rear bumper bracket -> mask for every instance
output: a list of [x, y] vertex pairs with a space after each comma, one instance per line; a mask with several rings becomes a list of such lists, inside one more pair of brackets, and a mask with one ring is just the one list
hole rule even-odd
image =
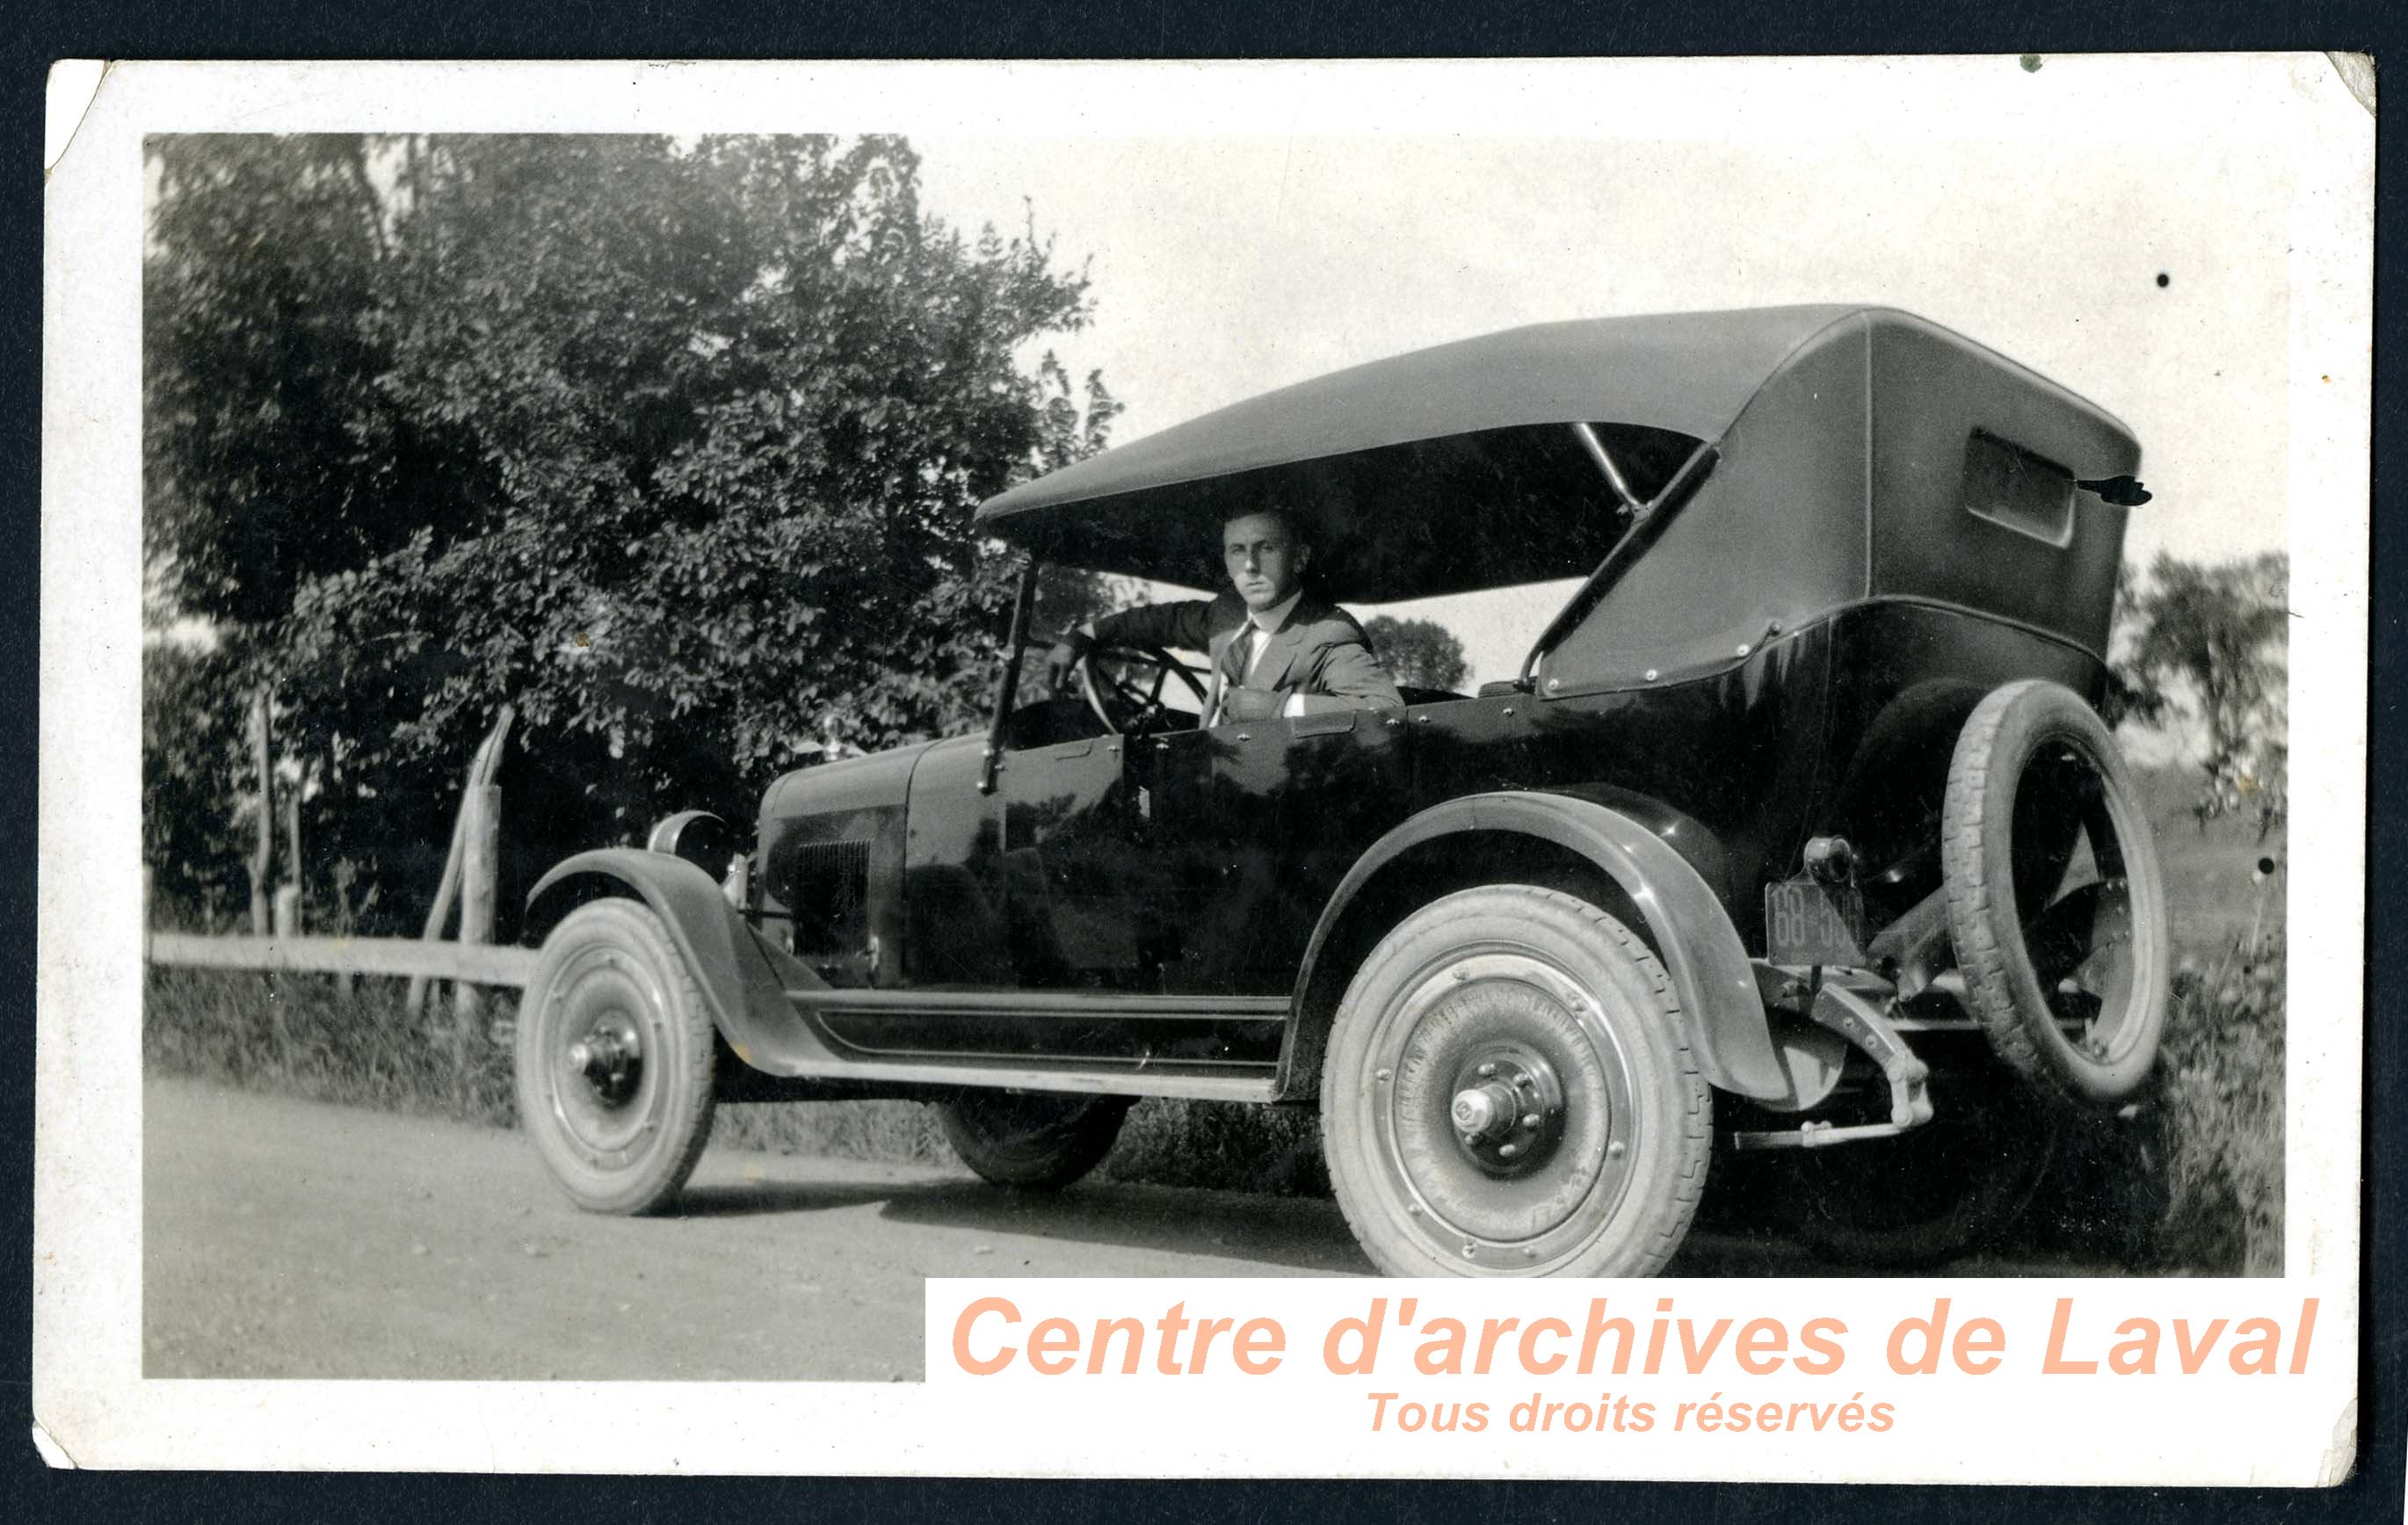
[[1898, 1136], [1928, 1123], [1934, 1115], [1928, 1088], [1929, 1068], [1912, 1052], [1903, 1036], [1876, 1005], [1862, 993], [1844, 985], [1827, 983], [1819, 987], [1806, 1012], [1815, 1023], [1837, 1032], [1878, 1063], [1890, 1090], [1891, 1116], [1886, 1123], [1843, 1125], [1811, 1120], [1789, 1129], [1735, 1132], [1733, 1147], [1743, 1150], [1822, 1147], [1853, 1142]]

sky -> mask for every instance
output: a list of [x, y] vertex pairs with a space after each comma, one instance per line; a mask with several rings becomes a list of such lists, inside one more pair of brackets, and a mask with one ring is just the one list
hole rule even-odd
[[[1096, 310], [1089, 328], [1051, 341], [1076, 374], [1096, 367], [1126, 409], [1112, 435], [1121, 443], [1249, 396], [1369, 359], [1524, 324], [1624, 313], [1856, 300], [1902, 307], [1988, 344], [2105, 407], [2138, 434], [2153, 501], [2131, 515], [2126, 554], [2144, 563], [2159, 549], [2210, 561], [2281, 547], [2287, 532], [2287, 161], [2247, 137], [2088, 140], [1903, 132], [1878, 121], [1844, 130], [1756, 137], [1431, 133], [1071, 137], [919, 136], [925, 209], [959, 225], [1038, 230], [1066, 266], [1087, 268]], [[1474, 648], [1474, 681], [1511, 674], [1527, 636], [1491, 610], [1440, 610]]]
[[951, 221], [1015, 230], [1030, 218], [1065, 264], [1088, 266], [1096, 309], [1092, 326], [1055, 346], [1077, 371], [1096, 366], [1128, 410], [1114, 427], [1122, 442], [1256, 393], [1368, 359], [1523, 324], [1623, 313], [1857, 300], [1903, 307], [1999, 349], [2106, 408], [2137, 432], [2155, 500], [2132, 516], [2128, 551], [2216, 559], [2278, 547], [2286, 536], [2287, 282], [2281, 161], [2215, 143], [2091, 145], [1875, 136], [1758, 145], [1716, 141], [1373, 137], [1070, 139], [920, 137], [926, 207]]

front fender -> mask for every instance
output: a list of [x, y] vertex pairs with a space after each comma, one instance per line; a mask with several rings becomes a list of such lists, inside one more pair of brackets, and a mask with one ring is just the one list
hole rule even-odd
[[760, 939], [707, 872], [684, 858], [634, 848], [608, 848], [575, 855], [549, 870], [529, 892], [525, 925], [531, 937], [542, 937], [580, 903], [615, 895], [639, 899], [660, 917], [693, 976], [717, 1028], [739, 1058], [752, 1064], [765, 1038], [774, 1038], [796, 1022], [786, 989], [822, 985], [817, 974]]
[[1393, 829], [1364, 854], [1334, 892], [1312, 934], [1296, 990], [1299, 1012], [1325, 946], [1343, 920], [1350, 902], [1389, 865], [1437, 839], [1471, 831], [1532, 837], [1580, 855], [1610, 877], [1636, 907], [1691, 1026], [1688, 1035], [1705, 1079], [1717, 1087], [1763, 1101], [1779, 1102], [1791, 1095], [1793, 1086], [1776, 1053], [1750, 958], [1729, 916], [1709, 882], [1678, 851], [1627, 814], [1594, 800], [1538, 792], [1515, 791], [1467, 796], [1426, 810]]

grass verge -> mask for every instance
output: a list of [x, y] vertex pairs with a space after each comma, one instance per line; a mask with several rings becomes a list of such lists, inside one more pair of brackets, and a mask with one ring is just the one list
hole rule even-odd
[[2286, 958], [2279, 950], [2250, 964], [2227, 963], [2177, 976], [2176, 1002], [2156, 1079], [2156, 1147], [2162, 1152], [2168, 1206], [2158, 1230], [2166, 1246], [2188, 1264], [2253, 1275], [2280, 1275], [2284, 1265], [2285, 1162]]
[[510, 1054], [491, 1030], [514, 1010], [508, 997], [488, 997], [485, 1019], [462, 1028], [447, 997], [430, 1000], [418, 1018], [407, 1014], [402, 982], [365, 978], [347, 995], [332, 977], [155, 968], [149, 971], [143, 1023], [145, 1062], [152, 1072], [190, 1075], [233, 1086], [410, 1114], [448, 1115], [506, 1128], [515, 1124]]

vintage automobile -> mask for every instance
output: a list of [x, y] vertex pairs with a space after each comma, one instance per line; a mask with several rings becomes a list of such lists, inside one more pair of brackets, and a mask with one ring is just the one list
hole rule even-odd
[[[1390, 1274], [1651, 1274], [1682, 1244], [1718, 1150], [1778, 1150], [1827, 1242], [1900, 1259], [1947, 1252], [2019, 1205], [2059, 1113], [2127, 1104], [2151, 1071], [2169, 1000], [2168, 913], [2151, 834], [2098, 705], [2138, 444], [2100, 409], [1971, 341], [1895, 309], [1805, 307], [1547, 324], [1395, 356], [1228, 407], [1006, 491], [980, 509], [982, 527], [1028, 554], [988, 732], [794, 770], [767, 791], [752, 839], [698, 812], [664, 821], [648, 845], [577, 855], [534, 887], [526, 924], [543, 951], [516, 1028], [520, 1115], [571, 1198], [598, 1212], [660, 1210], [681, 1189], [724, 1099], [910, 1097], [935, 1102], [967, 1163], [1009, 1187], [1061, 1187], [1101, 1161], [1134, 1098], [1175, 1097], [1315, 1107], [1334, 1193], [1371, 1261]], [[1197, 669], [1170, 651], [1091, 651], [1076, 696], [1031, 693], [1041, 568], [1211, 588], [1222, 520], [1275, 502], [1308, 517], [1321, 591], [1353, 608], [1506, 591], [1535, 630], [1518, 667], [1465, 693], [1407, 688], [1407, 706], [1199, 727]]]

